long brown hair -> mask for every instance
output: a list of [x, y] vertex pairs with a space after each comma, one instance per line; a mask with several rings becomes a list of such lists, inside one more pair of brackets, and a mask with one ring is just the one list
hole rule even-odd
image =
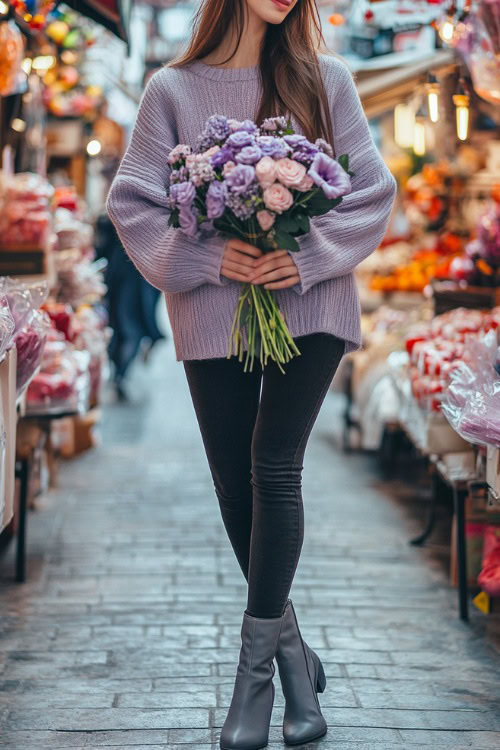
[[[262, 45], [260, 57], [260, 69], [262, 85], [262, 95], [256, 119], [259, 124], [266, 118], [279, 115], [294, 116], [306, 136], [312, 141], [321, 136], [333, 144], [333, 137], [327, 97], [320, 70], [318, 52], [325, 47], [315, 0], [299, 0], [281, 24], [268, 24]], [[234, 23], [236, 43], [232, 52], [225, 62], [231, 59], [237, 50], [243, 33], [245, 17], [245, 0], [203, 0], [194, 17], [193, 32], [187, 51], [169, 65], [178, 67], [203, 58], [219, 47]]]

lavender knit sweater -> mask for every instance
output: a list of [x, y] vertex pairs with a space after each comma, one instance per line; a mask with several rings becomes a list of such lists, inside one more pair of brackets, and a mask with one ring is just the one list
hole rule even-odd
[[[196, 239], [189, 238], [179, 229], [169, 228], [166, 201], [169, 169], [166, 158], [169, 150], [179, 143], [194, 145], [209, 115], [219, 114], [238, 119], [255, 118], [260, 92], [258, 67], [236, 69], [212, 67], [198, 61], [182, 68], [163, 68], [152, 77], [143, 95], [131, 141], [111, 188], [107, 208], [128, 254], [140, 272], [152, 285], [164, 291], [174, 338], [177, 360], [226, 357], [230, 329], [240, 290], [240, 283], [219, 275], [225, 240], [211, 231]], [[356, 266], [376, 248], [384, 235], [395, 192], [395, 182], [373, 143], [353, 80], [345, 65], [338, 59], [321, 55], [320, 62], [330, 105], [336, 154], [348, 153], [354, 174], [352, 192], [336, 210], [312, 220], [310, 233], [299, 240], [301, 251], [293, 254], [302, 282], [275, 293], [293, 336], [327, 331], [346, 341], [346, 352], [360, 346], [360, 309], [353, 273]]]

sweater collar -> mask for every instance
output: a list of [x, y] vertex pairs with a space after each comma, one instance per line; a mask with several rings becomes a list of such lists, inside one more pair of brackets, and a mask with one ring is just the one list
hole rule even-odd
[[199, 60], [195, 60], [185, 67], [197, 75], [216, 81], [225, 81], [229, 82], [257, 80], [259, 76], [259, 66], [255, 66], [242, 68], [233, 68], [209, 65]]

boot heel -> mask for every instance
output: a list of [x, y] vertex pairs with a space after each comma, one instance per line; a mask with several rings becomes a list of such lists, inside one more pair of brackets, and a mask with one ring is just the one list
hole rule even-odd
[[326, 682], [326, 677], [323, 666], [318, 656], [317, 658], [316, 685], [316, 692], [321, 694], [325, 691], [327, 680]]

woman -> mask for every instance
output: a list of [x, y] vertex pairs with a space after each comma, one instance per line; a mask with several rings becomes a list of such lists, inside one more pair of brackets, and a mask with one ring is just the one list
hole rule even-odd
[[[183, 361], [226, 530], [248, 585], [248, 599], [241, 631], [242, 643], [233, 696], [219, 742], [224, 750], [256, 750], [267, 745], [273, 698], [273, 659], [277, 659], [286, 703], [283, 730], [287, 744], [301, 744], [326, 734], [326, 725], [316, 696], [326, 685], [320, 658], [302, 640], [289, 595], [302, 544], [303, 532], [301, 473], [306, 443], [324, 397], [343, 354], [360, 345], [359, 304], [352, 273], [356, 265], [374, 250], [385, 233], [396, 185], [373, 144], [351, 75], [340, 60], [320, 54], [321, 37], [314, 0], [203, 0], [198, 13], [187, 54], [153, 76], [143, 96], [131, 142], [111, 190], [107, 207], [130, 257], [150, 283], [165, 291], [178, 359]], [[288, 114], [296, 129], [312, 140], [321, 137], [333, 144], [336, 154], [349, 153], [354, 189], [337, 210], [314, 220], [309, 234], [300, 240], [301, 251], [293, 255], [281, 250], [266, 254], [239, 240], [205, 233], [200, 240], [184, 236], [180, 230], [169, 228], [166, 208], [167, 154], [178, 142], [194, 145], [208, 117], [213, 114], [262, 122], [265, 117]], [[287, 364], [284, 376], [274, 363], [246, 374], [237, 358], [226, 359], [227, 342], [241, 281], [273, 288], [302, 354]]]

